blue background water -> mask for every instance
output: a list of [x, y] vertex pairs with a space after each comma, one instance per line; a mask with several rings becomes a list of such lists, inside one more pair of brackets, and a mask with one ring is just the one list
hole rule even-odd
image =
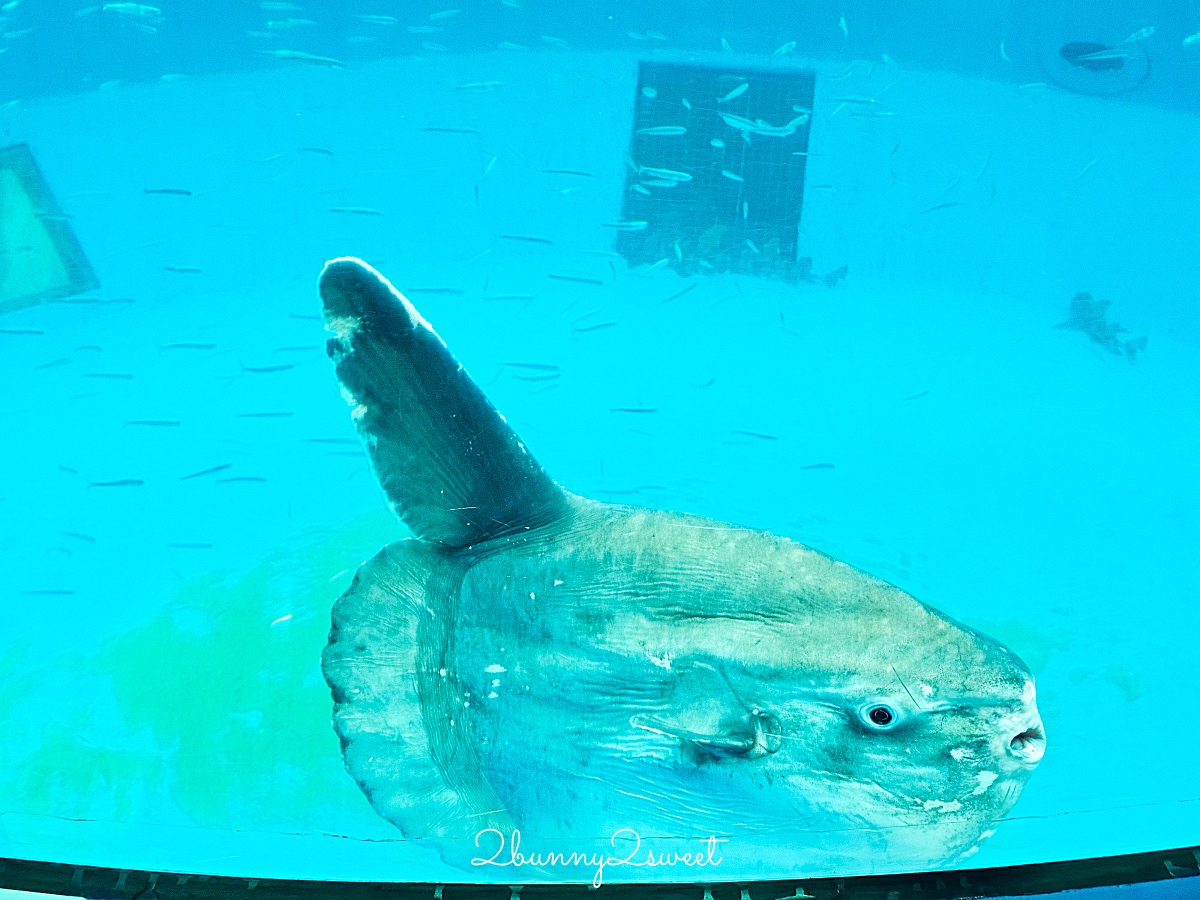
[[[450, 878], [432, 858], [359, 839], [394, 839], [341, 769], [318, 664], [331, 604], [360, 561], [403, 530], [385, 514], [323, 352], [314, 281], [324, 259], [349, 253], [368, 259], [407, 292], [556, 479], [583, 495], [699, 513], [791, 536], [880, 576], [1013, 647], [1035, 670], [1050, 749], [1014, 812], [970, 864], [997, 865], [1200, 843], [1200, 772], [1194, 764], [1198, 508], [1196, 291], [1200, 46], [1181, 46], [1200, 26], [1198, 4], [1001, 5], [967, 14], [946, 4], [700, 5], [458, 4], [458, 15], [431, 19], [442, 6], [304, 4], [302, 12], [167, 2], [153, 34], [114, 11], [26, 0], [4, 14], [0, 122], [5, 144], [28, 141], [100, 278], [95, 302], [46, 304], [2, 317], [2, 334], [0, 532], [5, 630], [0, 639], [0, 854], [274, 877]], [[694, 279], [630, 268], [610, 253], [622, 196], [638, 59], [786, 67], [818, 72], [800, 250], [821, 271], [850, 267], [836, 290], [728, 275]], [[1149, 24], [1150, 78], [1122, 97], [1094, 97], [1055, 83], [1052, 52], [1068, 39], [1116, 43]], [[1150, 340], [1136, 366], [1056, 324], [1078, 290], [1113, 300], [1112, 317]], [[520, 380], [509, 362], [559, 365], [561, 377], [545, 384]], [[336, 69], [274, 58], [268, 50], [299, 49], [345, 62]], [[839, 98], [873, 98], [890, 116], [858, 117]], [[271, 32], [266, 23], [291, 17], [314, 22]], [[549, 246], [504, 240], [504, 233], [544, 236]], [[603, 286], [554, 281], [552, 273], [599, 279]], [[398, 25], [367, 25], [357, 15], [392, 15]], [[583, 333], [579, 323], [604, 320], [617, 326]], [[141, 487], [91, 487], [129, 478]]]

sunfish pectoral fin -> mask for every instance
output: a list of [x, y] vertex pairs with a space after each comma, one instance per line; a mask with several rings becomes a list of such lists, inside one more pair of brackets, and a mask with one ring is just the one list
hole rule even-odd
[[328, 261], [318, 281], [328, 327], [334, 334], [327, 347], [377, 477], [394, 510], [420, 539], [461, 548], [495, 537], [515, 534], [556, 520], [568, 510], [566, 495], [547, 475], [417, 310], [380, 274], [361, 260], [347, 257]]
[[709, 737], [692, 734], [685, 734], [683, 739], [691, 748], [716, 757], [748, 757], [753, 758], [757, 755], [754, 751], [756, 746], [753, 736], [729, 734]]
[[782, 744], [782, 733], [779, 720], [772, 714], [754, 710], [743, 721], [732, 723], [712, 734], [703, 734], [680, 727], [655, 716], [635, 716], [629, 721], [633, 727], [679, 740], [683, 749], [710, 757], [719, 758], [738, 757], [756, 759], [777, 752]]

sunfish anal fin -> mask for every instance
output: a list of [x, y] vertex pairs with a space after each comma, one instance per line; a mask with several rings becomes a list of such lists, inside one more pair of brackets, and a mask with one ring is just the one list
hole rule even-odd
[[568, 511], [565, 493], [544, 471], [412, 304], [379, 273], [361, 260], [346, 257], [328, 261], [318, 281], [328, 327], [335, 335], [326, 345], [377, 477], [395, 513], [422, 539], [460, 549], [493, 538], [513, 535], [555, 521]]

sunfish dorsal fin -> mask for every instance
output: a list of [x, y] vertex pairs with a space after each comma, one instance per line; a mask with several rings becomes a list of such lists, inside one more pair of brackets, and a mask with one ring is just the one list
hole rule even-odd
[[419, 538], [457, 548], [520, 532], [554, 521], [567, 511], [566, 494], [543, 470], [422, 316], [383, 276], [361, 260], [346, 257], [328, 261], [318, 281], [328, 327], [336, 335], [326, 345], [378, 479], [394, 511]]

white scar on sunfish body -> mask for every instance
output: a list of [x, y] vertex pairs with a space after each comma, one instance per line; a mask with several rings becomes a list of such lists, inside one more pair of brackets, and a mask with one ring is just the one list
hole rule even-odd
[[361, 319], [351, 316], [339, 316], [330, 318], [326, 326], [327, 330], [332, 331], [338, 339], [344, 342], [350, 341], [361, 328]]

